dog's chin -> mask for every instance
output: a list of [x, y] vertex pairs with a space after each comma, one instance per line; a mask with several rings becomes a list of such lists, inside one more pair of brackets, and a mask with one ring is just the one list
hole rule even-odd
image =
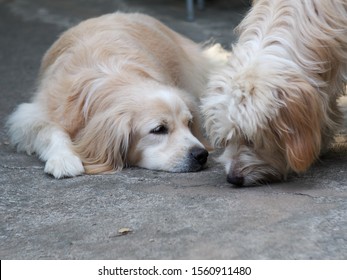
[[174, 173], [182, 173], [197, 172], [202, 170], [206, 168], [206, 164], [201, 164], [191, 161], [193, 160], [189, 160], [187, 161], [183, 161], [173, 166], [168, 165], [166, 166], [160, 166], [154, 167], [156, 166], [151, 166], [149, 167], [145, 165], [137, 164], [137, 166], [147, 169], [160, 171]]
[[200, 146], [194, 146], [184, 153], [183, 157], [179, 156], [179, 152], [170, 155], [166, 154], [162, 154], [162, 157], [158, 156], [158, 155], [153, 157], [147, 156], [142, 156], [138, 162], [132, 164], [132, 165], [141, 167], [147, 169], [170, 172], [175, 173], [180, 173], [197, 172], [204, 169], [206, 165], [209, 153], [206, 149], [199, 145]]
[[206, 164], [200, 164], [192, 160], [190, 160], [183, 162], [184, 163], [178, 165], [171, 170], [170, 171], [170, 172], [177, 173], [181, 173], [196, 172], [200, 171], [206, 168]]

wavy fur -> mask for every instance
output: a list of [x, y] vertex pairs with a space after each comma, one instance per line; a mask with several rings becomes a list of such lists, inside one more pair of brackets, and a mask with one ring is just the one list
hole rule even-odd
[[337, 99], [344, 94], [347, 71], [347, 2], [342, 0], [313, 0], [301, 1], [271, 0], [258, 0], [238, 27], [239, 39], [233, 50], [227, 66], [213, 74], [208, 85], [208, 90], [202, 102], [202, 110], [205, 117], [205, 126], [213, 144], [225, 147], [225, 153], [220, 159], [225, 164], [229, 182], [237, 184], [248, 184], [285, 179], [289, 171], [302, 172], [306, 171], [328, 145], [333, 134], [341, 123], [341, 114], [337, 106]]

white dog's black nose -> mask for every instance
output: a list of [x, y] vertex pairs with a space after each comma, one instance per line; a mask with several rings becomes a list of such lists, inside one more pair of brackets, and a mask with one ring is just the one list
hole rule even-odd
[[191, 158], [192, 158], [202, 166], [203, 165], [206, 163], [208, 156], [208, 151], [203, 148], [199, 147], [194, 147], [190, 150], [190, 154]]
[[238, 176], [228, 175], [227, 178], [227, 182], [228, 182], [234, 185], [239, 186], [243, 186], [244, 182], [244, 177], [240, 176]]

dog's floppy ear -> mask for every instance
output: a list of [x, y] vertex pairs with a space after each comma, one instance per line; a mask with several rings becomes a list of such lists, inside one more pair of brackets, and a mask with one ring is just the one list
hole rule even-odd
[[92, 174], [112, 172], [120, 170], [127, 165], [126, 159], [131, 136], [131, 117], [129, 113], [125, 112], [114, 112], [114, 110], [109, 110], [97, 114], [93, 116], [84, 129], [79, 132], [74, 140], [74, 149], [81, 159], [85, 168], [87, 174]]
[[275, 125], [275, 132], [279, 138], [290, 168], [296, 172], [301, 172], [306, 171], [313, 162], [318, 158], [321, 148], [321, 123], [323, 115], [321, 101], [319, 96], [313, 87], [306, 82], [294, 81], [291, 88], [279, 92], [279, 96], [285, 104], [279, 111], [279, 115], [270, 126]]

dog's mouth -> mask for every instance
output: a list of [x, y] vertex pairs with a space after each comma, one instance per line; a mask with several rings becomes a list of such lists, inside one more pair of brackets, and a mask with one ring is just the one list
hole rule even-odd
[[192, 148], [188, 151], [187, 155], [184, 160], [180, 163], [176, 165], [176, 167], [171, 171], [174, 172], [179, 173], [192, 172], [196, 172], [201, 170], [205, 168], [209, 154], [208, 151], [201, 147], [196, 146]]
[[249, 186], [262, 185], [266, 184], [279, 182], [283, 180], [283, 174], [276, 168], [264, 163], [264, 164], [249, 165], [241, 167], [235, 167], [230, 169], [227, 175], [227, 182], [234, 185], [238, 187]]

